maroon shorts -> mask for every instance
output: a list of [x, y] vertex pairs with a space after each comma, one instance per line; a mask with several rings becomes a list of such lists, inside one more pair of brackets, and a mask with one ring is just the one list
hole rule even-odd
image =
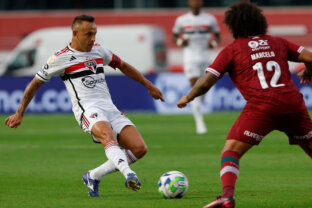
[[280, 110], [270, 111], [259, 111], [259, 109], [253, 108], [246, 105], [246, 106], [232, 127], [228, 134], [227, 139], [233, 139], [254, 145], [258, 145], [264, 137], [269, 133], [274, 130], [278, 130], [286, 133], [289, 139], [289, 144], [304, 144], [312, 140], [312, 122], [305, 106], [302, 106], [297, 112], [293, 113], [286, 113], [277, 112]]

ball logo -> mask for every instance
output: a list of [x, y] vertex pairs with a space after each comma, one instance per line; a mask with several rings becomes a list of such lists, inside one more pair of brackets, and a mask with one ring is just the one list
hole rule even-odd
[[97, 83], [101, 83], [105, 81], [103, 78], [97, 79], [97, 80], [90, 76], [86, 76], [81, 79], [81, 80], [85, 87], [86, 86], [88, 88], [94, 88]]
[[256, 41], [249, 41], [248, 44], [249, 47], [252, 48], [257, 48], [259, 45], [260, 44]]

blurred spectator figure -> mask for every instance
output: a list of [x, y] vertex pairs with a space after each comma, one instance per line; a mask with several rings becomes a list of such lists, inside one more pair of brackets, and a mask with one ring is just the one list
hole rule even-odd
[[[208, 50], [214, 48], [219, 44], [220, 40], [220, 36], [219, 29], [216, 18], [212, 15], [204, 12], [200, 10], [203, 6], [203, 0], [188, 0], [188, 4], [191, 11], [178, 17], [175, 22], [173, 29], [173, 39], [178, 46], [183, 47], [183, 57], [184, 73], [189, 80], [192, 87], [200, 77], [203, 75], [206, 68], [210, 63], [209, 55]], [[196, 125], [196, 130], [197, 134], [205, 134], [207, 130], [203, 117], [201, 110], [202, 100], [203, 102], [203, 96], [195, 99], [192, 103], [192, 109]]]

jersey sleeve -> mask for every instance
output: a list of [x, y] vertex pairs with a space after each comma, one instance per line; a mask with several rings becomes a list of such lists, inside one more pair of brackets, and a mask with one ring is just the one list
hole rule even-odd
[[103, 65], [109, 65], [111, 67], [115, 69], [119, 67], [121, 63], [121, 59], [115, 54], [113, 53], [109, 50], [103, 47], [102, 48]]
[[179, 16], [175, 21], [175, 23], [173, 27], [172, 32], [175, 34], [180, 34], [182, 31], [183, 27], [181, 22], [181, 18]]
[[50, 81], [51, 78], [56, 75], [60, 75], [64, 73], [65, 69], [65, 66], [62, 60], [62, 57], [60, 56], [52, 55], [47, 61], [45, 65], [43, 66], [41, 70], [37, 72], [36, 77], [41, 80], [41, 81], [46, 82]]
[[224, 48], [218, 55], [214, 61], [206, 70], [208, 72], [210, 72], [216, 76], [220, 78], [228, 71], [229, 71], [232, 65], [232, 54], [231, 47], [227, 46], [229, 47]]
[[284, 43], [286, 45], [287, 51], [287, 56], [289, 61], [297, 61], [298, 59], [299, 54], [301, 53], [304, 48], [303, 46], [300, 46], [293, 43], [285, 39], [281, 38], [281, 39]]

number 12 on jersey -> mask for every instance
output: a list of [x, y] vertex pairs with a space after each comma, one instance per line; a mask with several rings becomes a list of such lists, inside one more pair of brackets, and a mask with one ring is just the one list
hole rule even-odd
[[[268, 71], [273, 71], [273, 67], [275, 70], [274, 69], [274, 74], [272, 77], [270, 81], [270, 86], [273, 87], [278, 87], [285, 86], [285, 84], [277, 84], [279, 79], [281, 75], [281, 69], [278, 63], [274, 61], [268, 61], [266, 65], [267, 72]], [[257, 73], [262, 89], [266, 89], [269, 88], [265, 77], [264, 74], [263, 66], [261, 62], [257, 62], [254, 66], [253, 64], [253, 69], [257, 71]]]

